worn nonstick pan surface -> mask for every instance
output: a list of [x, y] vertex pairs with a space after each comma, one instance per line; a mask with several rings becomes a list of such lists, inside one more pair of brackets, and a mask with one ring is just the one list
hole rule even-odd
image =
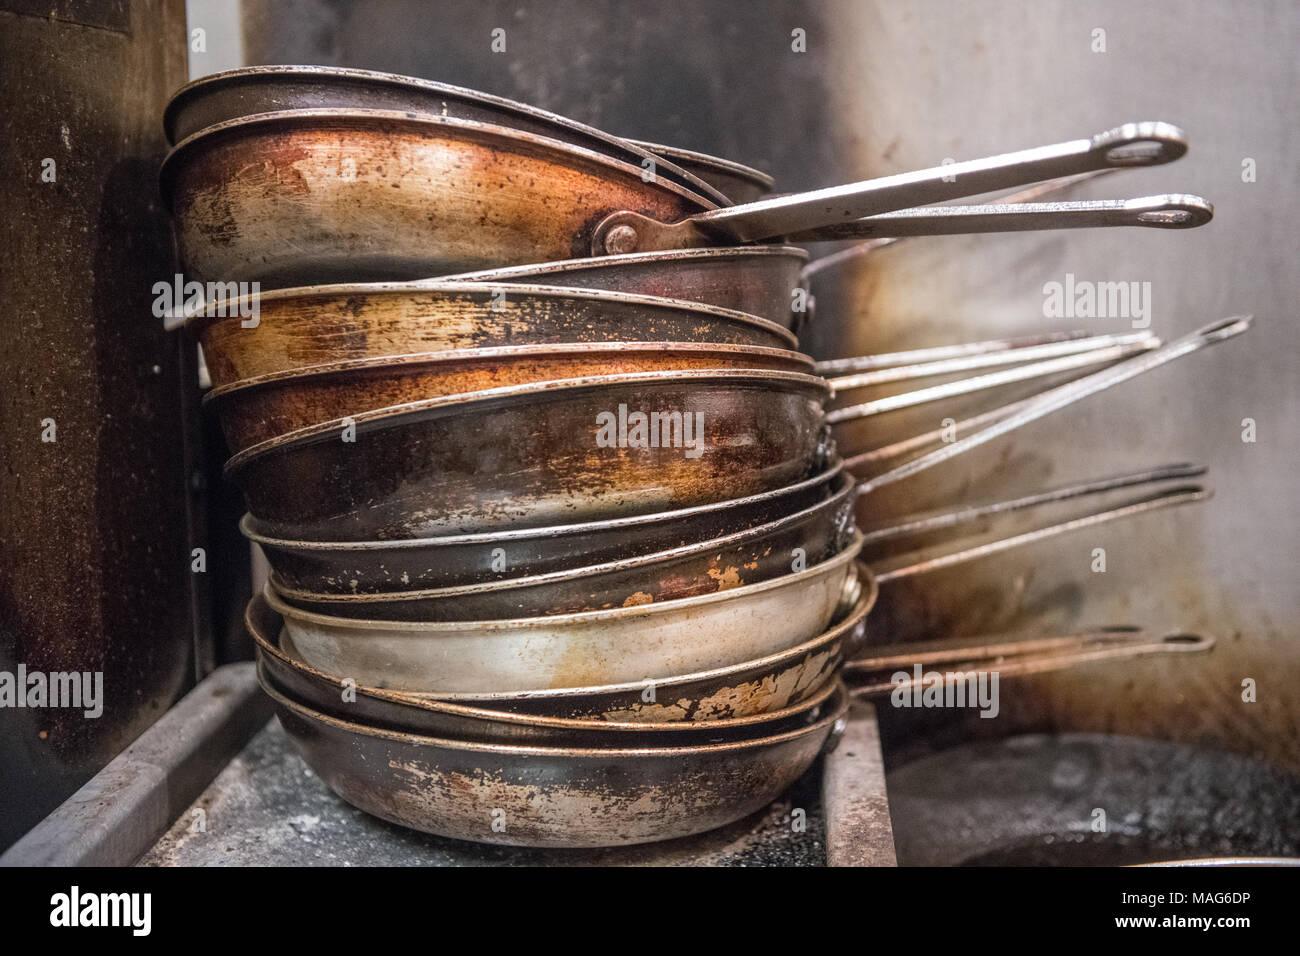
[[[746, 200], [728, 196], [697, 173], [752, 188], [770, 176], [729, 161], [669, 147], [654, 147], [623, 139], [557, 114], [491, 94], [437, 82], [395, 74], [327, 66], [267, 65], [225, 71], [196, 79], [179, 89], [170, 99], [162, 117], [166, 136], [173, 145], [211, 126], [264, 113], [291, 110], [372, 109], [419, 113], [501, 125], [597, 152], [644, 169], [652, 159], [657, 175], [694, 191], [717, 204]], [[671, 157], [678, 152], [693, 165], [691, 171]]]
[[384, 592], [409, 588], [440, 587], [522, 577], [649, 554], [729, 535], [799, 512], [827, 498], [843, 467], [837, 462], [815, 476], [770, 492], [693, 507], [611, 520], [438, 537], [372, 541], [305, 541], [275, 537], [272, 529], [247, 514], [241, 522], [241, 532], [261, 546], [281, 581], [292, 588], [311, 591]]
[[[394, 691], [357, 684], [355, 691], [358, 713], [382, 714], [384, 722], [402, 723], [406, 708], [438, 710], [445, 703], [521, 714], [627, 722], [707, 721], [766, 713], [802, 702], [834, 675], [845, 656], [853, 655], [863, 641], [866, 617], [877, 599], [876, 583], [866, 566], [857, 564], [858, 575], [838, 605], [832, 625], [812, 639], [767, 656], [729, 666], [653, 680], [595, 686], [501, 692], [440, 694]], [[301, 699], [331, 710], [327, 703], [342, 697], [341, 679], [306, 664], [283, 625], [283, 619], [259, 594], [250, 601], [244, 619], [263, 660], [280, 682]]]
[[623, 722], [588, 718], [562, 718], [520, 714], [442, 702], [424, 702], [424, 706], [398, 706], [371, 696], [344, 694], [336, 681], [328, 685], [304, 679], [298, 671], [280, 664], [275, 658], [264, 654], [259, 657], [259, 680], [324, 714], [376, 728], [437, 736], [472, 742], [575, 747], [617, 747], [685, 746], [745, 740], [798, 729], [817, 721], [828, 706], [836, 706], [843, 691], [837, 680], [827, 679], [801, 702], [763, 713], [704, 721]]
[[404, 590], [374, 594], [337, 590], [333, 593], [296, 590], [273, 578], [279, 598], [296, 607], [325, 615], [403, 621], [463, 621], [575, 613], [688, 598], [769, 580], [797, 568], [817, 564], [841, 552], [853, 540], [855, 494], [851, 477], [842, 475], [828, 499], [760, 526], [666, 551], [594, 565], [579, 565], [547, 574], [463, 586]]
[[312, 366], [438, 351], [584, 343], [648, 342], [692, 342], [792, 349], [798, 341], [787, 329], [751, 315], [687, 302], [613, 292], [530, 285], [495, 288], [483, 284], [434, 282], [405, 284], [377, 283], [308, 287], [260, 294], [256, 324], [246, 328], [237, 303], [214, 304], [188, 321], [200, 340], [215, 387]]
[[814, 364], [808, 356], [782, 349], [675, 342], [623, 342], [472, 349], [367, 358], [273, 373], [215, 388], [203, 398], [217, 409], [229, 448], [235, 453], [294, 430], [370, 410], [430, 398], [529, 383], [601, 375], [674, 370], [757, 369], [811, 374]]
[[301, 660], [327, 673], [350, 676], [367, 686], [436, 693], [475, 693], [603, 685], [662, 678], [734, 665], [785, 650], [810, 639], [826, 628], [855, 576], [853, 561], [861, 542], [857, 535], [852, 544], [835, 557], [796, 573], [735, 589], [661, 603], [566, 615], [458, 622], [420, 622], [365, 620], [315, 614], [287, 606], [268, 588], [267, 602], [280, 614]]
[[696, 746], [599, 749], [478, 744], [378, 729], [329, 717], [268, 687], [280, 721], [304, 760], [340, 797], [362, 810], [399, 825], [454, 838], [497, 844], [560, 847], [628, 845], [685, 836], [722, 826], [760, 809], [785, 791], [842, 732], [848, 704], [844, 701], [812, 725], [776, 735], [729, 743]]
[[[494, 530], [621, 517], [725, 500], [771, 490], [818, 473], [831, 459], [821, 407], [828, 390], [819, 377], [780, 372], [714, 371], [649, 373], [547, 382], [428, 400], [382, 409], [291, 433], [239, 453], [226, 465], [226, 473], [245, 491], [251, 513], [291, 537], [358, 540]], [[634, 412], [676, 417], [677, 429], [656, 447], [632, 447], [614, 420]], [[341, 440], [353, 426], [355, 441]]]

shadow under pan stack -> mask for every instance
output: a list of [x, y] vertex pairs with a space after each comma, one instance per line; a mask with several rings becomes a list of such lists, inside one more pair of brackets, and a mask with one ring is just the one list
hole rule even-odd
[[[164, 118], [174, 144], [161, 175], [186, 280], [261, 284], [254, 301], [211, 301], [187, 322], [201, 343], [214, 386], [208, 396], [234, 453], [225, 470], [248, 499], [242, 531], [263, 548], [274, 573], [246, 611], [263, 685], [303, 758], [346, 801], [397, 824], [470, 841], [543, 846], [606, 846], [666, 839], [716, 828], [768, 805], [834, 743], [849, 703], [839, 665], [861, 642], [876, 583], [858, 559], [854, 479], [838, 459], [826, 409], [834, 387], [796, 347], [807, 255], [786, 241], [1055, 227], [1042, 209], [987, 207], [908, 208], [1113, 167], [1162, 163], [1182, 153], [1176, 129], [1139, 123], [1087, 140], [838, 189], [834, 194], [761, 201], [772, 180], [737, 163], [616, 137], [516, 102], [423, 80], [328, 68], [263, 67], [215, 75], [178, 91]], [[1157, 197], [1140, 207], [1081, 210], [1102, 225], [1198, 225], [1209, 211], [1196, 197]], [[1110, 362], [1153, 347], [1131, 342], [1103, 357]], [[1155, 202], [1167, 219], [1137, 221]]]

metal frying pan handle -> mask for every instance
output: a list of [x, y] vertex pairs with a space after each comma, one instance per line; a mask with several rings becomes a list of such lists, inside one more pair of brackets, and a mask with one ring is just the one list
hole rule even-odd
[[1201, 197], [1184, 194], [1167, 194], [1126, 200], [1102, 200], [1008, 204], [959, 205], [910, 208], [799, 233], [787, 238], [793, 242], [805, 242], [991, 233], [1082, 228], [1138, 226], [1172, 229], [1196, 228], [1207, 223], [1213, 218], [1213, 205]]
[[[914, 379], [954, 374], [1022, 362], [1044, 361], [999, 373], [997, 378], [984, 379], [972, 378], [938, 387], [952, 390], [947, 394], [937, 394], [935, 398], [942, 398], [1094, 364], [1099, 364], [1158, 347], [1161, 341], [1149, 332], [1096, 335], [1088, 338], [1011, 347], [1001, 350], [880, 369], [871, 369], [828, 378], [827, 382], [835, 393], [860, 388]], [[866, 416], [875, 412], [852, 413], [842, 408], [842, 416], [828, 420], [837, 421]], [[929, 399], [920, 398], [906, 402], [903, 408]], [[907, 396], [899, 395], [882, 401], [901, 401]], [[858, 360], [841, 360], [847, 365]]]
[[1205, 501], [1212, 497], [1212, 492], [1198, 485], [1190, 485], [1165, 489], [1124, 505], [993, 541], [936, 557], [917, 560], [905, 556], [903, 566], [875, 572], [875, 578], [879, 584], [924, 573], [947, 568], [1069, 533], [1166, 508]]
[[[1128, 634], [1103, 634], [1084, 635], [1044, 640], [1060, 642], [1058, 647], [1035, 653], [1027, 647], [1025, 653], [1016, 653], [1013, 645], [1004, 647], [1003, 654], [989, 655], [980, 643], [972, 644], [969, 657], [952, 656], [941, 661], [952, 670], [944, 674], [944, 684], [960, 679], [971, 671], [980, 669], [996, 671], [1000, 677], [1025, 675], [1067, 669], [1089, 663], [1125, 660], [1161, 653], [1197, 653], [1209, 651], [1216, 644], [1213, 637], [1193, 634], [1173, 633], [1154, 638], [1143, 632]], [[874, 680], [850, 688], [849, 695], [857, 699], [887, 696], [900, 688], [908, 689], [918, 685], [914, 677], [903, 681]], [[881, 669], [872, 666], [873, 660], [846, 662], [845, 673], [875, 672]], [[901, 670], [911, 669], [900, 659], [907, 657], [906, 645], [898, 645], [899, 659], [893, 666]], [[1030, 647], [1041, 642], [1027, 641]], [[914, 663], [926, 663], [919, 659]]]
[[886, 526], [863, 532], [863, 547], [894, 539], [941, 531], [985, 518], [1010, 514], [1028, 509], [1152, 483], [1197, 477], [1206, 474], [1206, 467], [1182, 462], [1058, 487], [1014, 499], [965, 507], [942, 513], [902, 518]]
[[856, 491], [861, 495], [916, 474], [1073, 403], [1210, 345], [1227, 340], [1246, 331], [1251, 325], [1252, 316], [1235, 316], [1217, 321], [1159, 348], [1050, 390], [1027, 401], [1019, 410], [973, 434], [927, 453], [861, 483]]
[[664, 223], [630, 211], [615, 212], [600, 222], [593, 234], [593, 254], [613, 254], [755, 242], [897, 210], [1001, 190], [1107, 168], [1157, 165], [1176, 160], [1188, 150], [1184, 132], [1171, 124], [1156, 121], [1125, 124], [1092, 137], [775, 198], [700, 213], [675, 223]]
[[[1117, 172], [1117, 167], [1104, 168], [1035, 184], [998, 198], [998, 202], [1003, 205], [1033, 202], [1052, 194], [1072, 187], [1085, 181]], [[816, 259], [806, 264], [801, 273], [801, 280], [806, 284], [815, 274], [866, 254], [876, 249], [898, 242], [898, 238], [879, 238], [862, 241], [831, 254]]]
[[1055, 345], [1070, 351], [1085, 350], [1096, 345], [1080, 343], [1099, 338], [1081, 330], [988, 340], [888, 353], [877, 353], [870, 355], [821, 361], [815, 364], [816, 373], [825, 376], [913, 365], [957, 358], [972, 358], [989, 354], [999, 354], [1017, 349]]
[[[1093, 365], [1108, 363], [1157, 348], [1161, 342], [1153, 336], [1143, 335], [1136, 338], [995, 372], [902, 393], [831, 411], [826, 414], [826, 421], [832, 425], [1014, 383], [1057, 374]], [[872, 372], [828, 380], [833, 389], [838, 391], [875, 383]], [[943, 367], [931, 373], [916, 372], [910, 377], [922, 377], [926, 374], [947, 374], [958, 370], [950, 366], [971, 360], [959, 360], [954, 363], [943, 363]]]

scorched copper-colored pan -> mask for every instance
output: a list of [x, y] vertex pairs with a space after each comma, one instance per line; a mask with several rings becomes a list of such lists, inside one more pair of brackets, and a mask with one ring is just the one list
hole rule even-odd
[[215, 387], [311, 366], [437, 351], [600, 342], [696, 342], [791, 350], [798, 342], [787, 329], [751, 315], [684, 302], [620, 293], [530, 285], [495, 287], [480, 283], [431, 282], [427, 283], [379, 283], [308, 287], [263, 293], [257, 298], [257, 318], [241, 318], [239, 302], [208, 305], [188, 321], [200, 340]]
[[673, 342], [623, 342], [527, 346], [420, 353], [360, 359], [273, 373], [214, 388], [203, 399], [218, 410], [229, 447], [235, 453], [285, 433], [357, 413], [423, 399], [535, 382], [602, 375], [673, 370], [748, 369], [811, 373], [814, 365], [809, 357], [783, 349]]
[[[764, 174], [716, 157], [635, 143], [564, 117], [526, 104], [474, 90], [402, 75], [338, 67], [282, 65], [265, 65], [219, 72], [192, 81], [172, 95], [163, 115], [164, 130], [173, 145], [211, 126], [263, 113], [307, 109], [379, 109], [448, 117], [494, 124], [591, 150], [643, 169], [651, 168], [664, 179], [678, 184], [721, 206], [743, 200], [724, 194], [697, 174], [707, 172], [743, 186], [766, 178]], [[692, 163], [691, 172], [670, 157], [677, 152]]]

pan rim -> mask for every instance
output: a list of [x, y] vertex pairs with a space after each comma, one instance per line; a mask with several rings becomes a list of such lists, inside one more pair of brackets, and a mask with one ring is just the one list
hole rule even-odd
[[270, 606], [285, 617], [340, 630], [404, 632], [432, 636], [440, 632], [463, 633], [470, 631], [489, 633], [527, 630], [540, 627], [579, 626], [668, 614], [711, 604], [745, 599], [764, 592], [798, 585], [835, 572], [855, 560], [863, 542], [862, 533], [856, 529], [852, 540], [837, 554], [801, 571], [723, 591], [643, 605], [541, 616], [442, 622], [394, 621], [358, 618], [344, 618], [300, 609], [283, 602], [269, 581], [263, 592]]
[[788, 244], [756, 244], [736, 246], [718, 246], [629, 253], [568, 259], [452, 274], [440, 277], [449, 281], [464, 281], [485, 282], [497, 276], [523, 275], [560, 273], [603, 266], [648, 261], [669, 261], [753, 256], [766, 257], [792, 257], [807, 262], [811, 255], [806, 249]]
[[830, 396], [830, 387], [823, 377], [792, 372], [735, 369], [640, 372], [541, 381], [436, 397], [379, 408], [297, 429], [247, 447], [231, 457], [223, 467], [223, 474], [230, 479], [256, 459], [318, 443], [347, 425], [355, 427], [357, 433], [379, 427], [378, 423], [406, 416], [439, 417], [449, 409], [469, 409], [469, 414], [512, 399], [563, 393], [576, 394], [624, 385], [648, 385], [680, 383], [727, 383], [737, 387], [769, 388], [775, 383], [784, 383], [794, 390], [816, 393], [823, 404]]
[[721, 343], [647, 341], [626, 342], [586, 342], [539, 344], [462, 349], [451, 349], [366, 357], [285, 369], [237, 380], [209, 389], [201, 399], [205, 405], [235, 394], [282, 382], [323, 377], [374, 368], [390, 369], [396, 366], [430, 366], [463, 361], [468, 362], [539, 355], [623, 354], [640, 352], [651, 353], [683, 352], [710, 355], [732, 354], [786, 360], [813, 370], [815, 363], [811, 356], [792, 350], [771, 347]]
[[394, 731], [345, 720], [325, 714], [260, 681], [261, 689], [279, 706], [289, 709], [302, 719], [323, 724], [341, 732], [423, 747], [516, 756], [567, 757], [605, 760], [629, 758], [658, 758], [723, 753], [775, 746], [828, 730], [847, 715], [851, 700], [841, 678], [831, 680], [832, 698], [839, 697], [838, 704], [814, 723], [777, 734], [721, 743], [663, 747], [563, 747], [470, 742], [408, 732]]
[[683, 159], [704, 166], [709, 166], [760, 185], [765, 189], [770, 190], [775, 186], [775, 178], [770, 174], [757, 168], [723, 157], [689, 148], [632, 138], [627, 138], [627, 142], [656, 154], [664, 156], [670, 160]]
[[391, 592], [333, 593], [308, 591], [283, 586], [273, 569], [271, 577], [277, 592], [282, 598], [311, 601], [323, 604], [363, 606], [375, 604], [451, 599], [471, 595], [500, 593], [629, 569], [711, 550], [765, 535], [786, 526], [796, 524], [823, 510], [835, 510], [853, 495], [856, 483], [851, 474], [845, 473], [835, 480], [841, 485], [824, 500], [776, 519], [726, 535], [643, 555], [534, 575], [437, 588], [425, 588]]
[[[358, 283], [335, 283], [279, 288], [226, 299], [220, 303], [227, 312], [234, 310], [234, 314], [220, 315], [210, 314], [219, 303], [205, 303], [203, 311], [184, 318], [185, 325], [193, 322], [196, 328], [206, 320], [214, 322], [242, 318], [238, 310], [243, 304], [256, 302], [259, 308], [269, 302], [326, 297], [354, 297], [360, 295], [406, 295], [424, 293], [491, 295], [493, 289], [485, 282], [462, 282], [435, 278], [392, 282]], [[771, 320], [749, 313], [687, 300], [618, 291], [555, 286], [542, 283], [510, 283], [511, 289], [528, 297], [551, 298], [568, 298], [616, 303], [659, 310], [685, 311], [704, 314], [752, 325], [775, 334], [793, 347], [799, 344], [795, 333]]]
[[657, 154], [638, 142], [609, 133], [602, 129], [524, 102], [458, 85], [401, 74], [357, 68], [306, 64], [269, 64], [248, 66], [219, 71], [190, 80], [172, 93], [164, 108], [162, 122], [165, 136], [169, 144], [175, 145], [176, 120], [197, 91], [201, 96], [207, 87], [235, 86], [244, 79], [273, 81], [286, 77], [309, 81], [348, 80], [382, 86], [417, 89], [424, 92], [454, 96], [498, 108], [568, 129], [644, 158], [663, 159], [670, 172], [683, 180], [683, 185], [719, 206], [733, 205], [734, 201], [720, 190], [673, 162], [671, 156]]
[[837, 459], [820, 473], [798, 482], [758, 494], [680, 509], [618, 518], [532, 528], [515, 528], [497, 532], [492, 531], [417, 538], [376, 539], [368, 541], [315, 541], [279, 538], [258, 531], [252, 526], [257, 519], [251, 513], [244, 513], [239, 526], [242, 535], [259, 544], [290, 550], [307, 551], [353, 551], [378, 550], [389, 547], [400, 549], [428, 547], [449, 547], [554, 536], [558, 534], [584, 534], [596, 530], [615, 530], [680, 519], [723, 509], [727, 506], [745, 506], [814, 488], [819, 484], [833, 482], [844, 469], [844, 463]]
[[184, 156], [220, 137], [245, 135], [259, 127], [279, 125], [298, 127], [318, 122], [322, 125], [351, 123], [360, 126], [386, 123], [426, 130], [440, 128], [463, 131], [479, 138], [513, 143], [518, 148], [554, 151], [634, 178], [648, 186], [653, 185], [701, 207], [700, 212], [730, 208], [713, 201], [681, 184], [661, 178], [656, 172], [648, 182], [641, 178], [647, 171], [643, 168], [595, 151], [541, 135], [490, 123], [409, 111], [359, 108], [322, 108], [312, 109], [266, 111], [220, 122], [196, 131], [173, 146], [163, 159], [158, 172], [158, 184], [166, 208], [171, 212], [177, 166]]
[[[815, 652], [828, 643], [842, 637], [868, 617], [878, 597], [879, 585], [869, 567], [859, 559], [856, 568], [859, 580], [864, 586], [853, 606], [842, 619], [807, 641], [754, 660], [666, 678], [655, 681], [656, 687], [670, 689], [699, 681], [726, 680], [741, 672], [781, 665], [789, 660]], [[569, 699], [603, 694], [612, 695], [643, 692], [644, 682], [516, 691], [480, 692], [415, 692], [358, 685], [357, 690], [382, 699], [392, 698], [420, 707], [425, 702], [462, 704], [467, 701], [492, 702], [510, 702]], [[259, 592], [246, 604], [244, 620], [257, 643], [271, 647], [278, 658], [297, 670], [329, 679], [330, 675], [313, 667], [281, 646], [282, 636], [273, 641], [260, 633], [251, 619], [253, 606], [259, 602], [278, 615]], [[281, 631], [283, 635], [283, 618], [281, 614]]]

